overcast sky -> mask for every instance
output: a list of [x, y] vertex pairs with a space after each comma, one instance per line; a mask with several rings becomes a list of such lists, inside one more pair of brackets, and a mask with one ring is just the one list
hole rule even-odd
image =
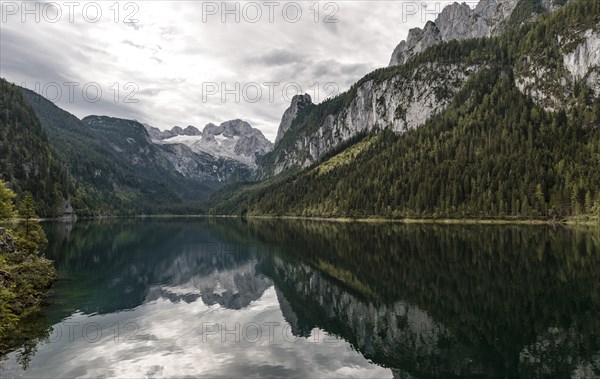
[[355, 1], [296, 1], [216, 2], [154, 1], [109, 1], [83, 2], [28, 3], [25, 10], [20, 2], [2, 1], [2, 16], [0, 34], [0, 75], [10, 81], [34, 90], [80, 118], [93, 114], [135, 119], [163, 129], [190, 124], [202, 129], [204, 125], [239, 118], [262, 130], [269, 139], [274, 140], [280, 119], [292, 96], [299, 92], [309, 93], [317, 103], [336, 91], [343, 91], [370, 71], [387, 65], [393, 49], [407, 34], [410, 27], [421, 26], [436, 15], [447, 2]]

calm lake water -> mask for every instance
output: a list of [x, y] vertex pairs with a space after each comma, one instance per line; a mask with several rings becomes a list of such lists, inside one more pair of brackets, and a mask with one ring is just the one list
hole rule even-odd
[[60, 277], [44, 315], [33, 318], [12, 337], [12, 352], [5, 357], [0, 377], [166, 377], [180, 376], [241, 377], [467, 377], [600, 377], [600, 233], [596, 230], [576, 230], [562, 227], [369, 224], [271, 220], [203, 219], [150, 219], [46, 224], [50, 245], [46, 255], [54, 260]]

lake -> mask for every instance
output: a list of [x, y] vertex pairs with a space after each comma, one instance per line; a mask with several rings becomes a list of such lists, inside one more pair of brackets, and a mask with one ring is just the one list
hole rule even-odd
[[0, 377], [164, 377], [199, 376], [222, 377], [466, 377], [600, 377], [600, 233], [597, 228], [579, 229], [556, 226], [440, 225], [217, 218], [165, 219], [154, 218], [45, 223], [50, 245], [45, 255], [54, 260], [60, 278], [51, 291], [49, 307], [22, 326], [3, 349], [10, 350], [0, 368]]

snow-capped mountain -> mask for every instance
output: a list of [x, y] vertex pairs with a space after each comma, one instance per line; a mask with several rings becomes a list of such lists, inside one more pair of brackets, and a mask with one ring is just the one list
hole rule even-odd
[[169, 130], [164, 131], [146, 124], [146, 128], [153, 141], [160, 144], [184, 144], [195, 152], [207, 153], [217, 157], [222, 157], [232, 159], [253, 167], [256, 166], [256, 158], [272, 150], [273, 145], [260, 131], [244, 121], [237, 119], [224, 122], [218, 125], [210, 123], [205, 126], [202, 132], [190, 125], [184, 129], [176, 126]]

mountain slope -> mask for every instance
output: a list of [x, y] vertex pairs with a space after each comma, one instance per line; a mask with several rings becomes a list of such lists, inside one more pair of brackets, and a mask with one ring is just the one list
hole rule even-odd
[[0, 78], [0, 178], [9, 183], [10, 187], [20, 196], [27, 190], [33, 194], [40, 216], [58, 216], [71, 213], [70, 201], [75, 191], [74, 184], [65, 171], [59, 164], [49, 146], [48, 140], [36, 115], [21, 93], [20, 88]]
[[[494, 38], [448, 42], [434, 46], [405, 64], [376, 71], [353, 86], [359, 88], [367, 83], [385, 88], [391, 78], [425, 64], [453, 62], [456, 66], [477, 64], [478, 68], [452, 97], [445, 109], [433, 114], [421, 126], [399, 132], [392, 123], [383, 121], [381, 128], [358, 128], [314, 156], [311, 149], [299, 149], [305, 140], [312, 139], [328, 144], [331, 138], [317, 139], [323, 135], [323, 121], [352, 109], [353, 89], [347, 94], [299, 113], [292, 126], [274, 150], [265, 170], [290, 161], [289, 167], [300, 164], [308, 168], [272, 178], [262, 183], [238, 188], [214, 198], [214, 213], [282, 214], [312, 216], [471, 217], [523, 216], [548, 217], [575, 215], [591, 211], [595, 201], [600, 201], [600, 98], [589, 87], [586, 76], [572, 77], [561, 85], [574, 88], [572, 95], [566, 90], [562, 108], [556, 111], [546, 110], [518, 88], [519, 64], [532, 53], [531, 45], [548, 47], [544, 50], [555, 60], [545, 60], [547, 64], [563, 65], [562, 58], [569, 49], [576, 49], [585, 39], [580, 34], [600, 26], [600, 3], [586, 0], [578, 0], [536, 22]], [[574, 42], [569, 46], [551, 43], [559, 34]], [[384, 95], [380, 103], [382, 109], [389, 105]], [[363, 107], [378, 104], [378, 98]], [[385, 95], [394, 89], [380, 90]], [[356, 116], [346, 122], [357, 122]]]
[[[399, 133], [423, 125], [427, 119], [442, 112], [469, 77], [491, 63], [508, 65], [516, 71], [516, 81], [521, 91], [530, 95], [539, 93], [561, 99], [557, 105], [544, 106], [546, 110], [564, 108], [568, 105], [562, 93], [569, 97], [576, 91], [572, 86], [584, 76], [588, 87], [596, 88], [600, 94], [598, 66], [600, 61], [600, 45], [597, 38], [600, 21], [593, 0], [585, 0], [571, 6], [564, 12], [544, 13], [536, 23], [527, 22], [521, 27], [511, 27], [502, 35], [490, 38], [452, 40], [437, 44], [416, 55], [406, 63], [374, 71], [352, 86], [349, 91], [315, 106], [308, 106], [297, 113], [288, 129], [272, 151], [261, 160], [261, 177], [267, 177], [293, 167], [306, 167], [318, 161], [324, 154], [361, 133], [389, 128]], [[515, 9], [530, 15], [525, 20], [529, 20], [536, 11], [525, 6], [535, 0], [520, 0]], [[587, 7], [590, 13], [577, 14], [578, 9]], [[534, 70], [536, 77], [532, 78], [526, 70]], [[570, 18], [567, 23], [560, 22], [566, 17]], [[534, 32], [528, 31], [539, 23]], [[546, 22], [553, 27], [546, 28]]]
[[86, 215], [120, 213], [124, 210], [135, 212], [145, 211], [156, 205], [179, 202], [178, 197], [164, 185], [149, 178], [139, 176], [126, 164], [115, 157], [109, 146], [98, 139], [94, 132], [73, 115], [59, 108], [46, 99], [30, 90], [22, 89], [24, 95], [40, 120], [47, 135], [53, 151], [59, 160], [82, 187], [84, 201], [75, 207], [77, 215]]
[[94, 133], [96, 139], [110, 148], [112, 154], [125, 165], [133, 170], [137, 175], [151, 179], [163, 184], [185, 201], [191, 200], [196, 201], [204, 199], [207, 195], [225, 182], [232, 180], [240, 180], [250, 176], [250, 171], [246, 166], [234, 160], [216, 157], [209, 154], [193, 152], [190, 148], [182, 144], [163, 145], [154, 143], [143, 125], [137, 121], [113, 118], [105, 116], [89, 116], [82, 119], [82, 123]]

